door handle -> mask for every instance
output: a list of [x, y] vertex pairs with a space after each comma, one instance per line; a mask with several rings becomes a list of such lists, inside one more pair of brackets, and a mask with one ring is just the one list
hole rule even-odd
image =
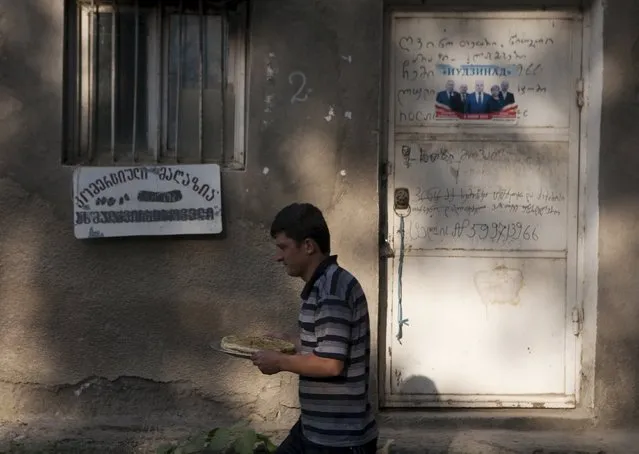
[[396, 188], [394, 192], [394, 210], [406, 210], [410, 208], [410, 196], [408, 188]]

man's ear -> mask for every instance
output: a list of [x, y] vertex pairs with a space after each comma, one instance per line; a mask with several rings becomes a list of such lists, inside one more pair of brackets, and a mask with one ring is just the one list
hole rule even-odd
[[316, 243], [312, 240], [312, 239], [308, 238], [304, 240], [304, 249], [307, 255], [311, 255], [316, 251], [317, 247]]

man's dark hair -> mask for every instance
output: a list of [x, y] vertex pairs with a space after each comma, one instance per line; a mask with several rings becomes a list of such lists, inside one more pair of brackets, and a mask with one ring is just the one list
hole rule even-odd
[[288, 237], [300, 244], [306, 239], [311, 239], [316, 242], [321, 252], [326, 255], [330, 254], [330, 233], [327, 224], [321, 211], [313, 205], [308, 203], [294, 203], [283, 208], [275, 217], [272, 223], [270, 233], [273, 238], [280, 233], [284, 233]]

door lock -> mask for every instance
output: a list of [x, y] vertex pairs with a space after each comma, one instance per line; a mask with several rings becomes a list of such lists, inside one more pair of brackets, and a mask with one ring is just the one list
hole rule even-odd
[[410, 197], [408, 188], [396, 188], [394, 192], [394, 210], [406, 210], [410, 209]]

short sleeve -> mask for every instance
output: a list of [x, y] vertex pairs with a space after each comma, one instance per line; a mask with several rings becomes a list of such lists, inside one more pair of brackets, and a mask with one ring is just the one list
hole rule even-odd
[[317, 340], [317, 344], [314, 350], [316, 356], [344, 361], [347, 359], [349, 353], [352, 319], [352, 310], [347, 302], [342, 299], [334, 297], [328, 297], [318, 301], [315, 316], [315, 335]]

